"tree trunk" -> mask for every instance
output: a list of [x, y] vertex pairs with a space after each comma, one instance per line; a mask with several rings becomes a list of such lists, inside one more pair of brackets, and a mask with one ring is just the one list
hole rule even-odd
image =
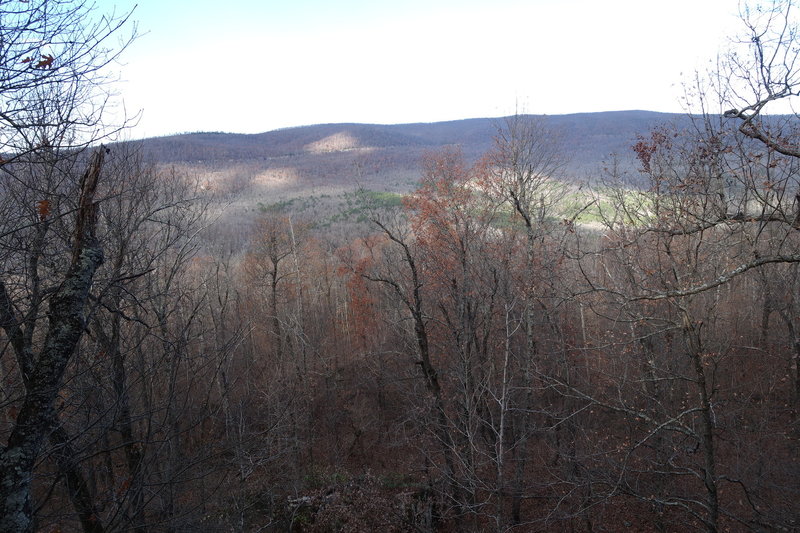
[[0, 533], [16, 533], [33, 531], [33, 511], [30, 492], [34, 466], [55, 417], [54, 405], [65, 369], [85, 328], [84, 310], [96, 269], [103, 263], [103, 252], [95, 235], [96, 207], [94, 196], [106, 148], [101, 147], [94, 155], [81, 183], [81, 195], [73, 235], [71, 264], [59, 288], [50, 300], [48, 315], [49, 326], [42, 349], [30, 372], [26, 385], [26, 393], [6, 446], [0, 449]]
[[689, 354], [692, 361], [695, 374], [695, 381], [700, 398], [701, 446], [704, 461], [703, 468], [703, 479], [706, 491], [706, 504], [708, 516], [704, 521], [708, 532], [714, 533], [718, 532], [719, 506], [718, 492], [716, 481], [716, 463], [713, 436], [714, 422], [712, 416], [712, 406], [707, 387], [705, 372], [702, 359], [703, 353], [700, 334], [692, 323], [688, 315], [684, 314], [684, 333]]
[[88, 533], [103, 533], [105, 530], [95, 507], [93, 498], [87, 482], [79, 469], [75, 459], [77, 455], [71, 444], [69, 436], [61, 424], [56, 420], [49, 437], [51, 445], [55, 448], [53, 453], [60, 472], [64, 477], [68, 495], [78, 516], [84, 531]]

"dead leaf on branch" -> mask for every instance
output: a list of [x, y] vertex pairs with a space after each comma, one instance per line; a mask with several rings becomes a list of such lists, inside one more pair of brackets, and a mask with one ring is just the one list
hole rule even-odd
[[43, 54], [41, 60], [33, 67], [39, 69], [48, 69], [52, 68], [52, 65], [54, 60], [54, 56], [47, 54]]
[[[54, 56], [47, 54], [43, 54], [40, 60], [33, 65], [32, 68], [39, 69], [49, 69], [53, 68]], [[32, 56], [28, 56], [21, 60], [21, 64], [29, 64], [34, 62], [36, 59]]]
[[36, 208], [39, 215], [41, 221], [43, 221], [49, 216], [50, 212], [49, 200], [41, 200], [36, 202]]

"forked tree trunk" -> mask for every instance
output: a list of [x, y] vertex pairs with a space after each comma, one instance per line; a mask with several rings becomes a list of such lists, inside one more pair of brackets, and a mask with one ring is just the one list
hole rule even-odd
[[[94, 196], [106, 149], [102, 146], [93, 156], [81, 183], [81, 194], [73, 234], [71, 263], [58, 289], [49, 301], [48, 328], [41, 351], [32, 364], [26, 384], [25, 396], [6, 445], [0, 448], [0, 533], [13, 533], [28, 532], [34, 529], [30, 489], [35, 464], [54, 421], [54, 402], [60, 389], [62, 377], [85, 327], [84, 311], [96, 269], [103, 263], [103, 251], [95, 235], [96, 219], [96, 207]], [[5, 293], [4, 283], [0, 288]]]

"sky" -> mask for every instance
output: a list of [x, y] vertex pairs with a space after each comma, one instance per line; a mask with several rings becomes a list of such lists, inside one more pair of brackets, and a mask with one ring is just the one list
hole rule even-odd
[[96, 0], [96, 14], [130, 11], [141, 35], [122, 55], [117, 86], [128, 116], [141, 112], [137, 125], [127, 132], [130, 139], [194, 131], [254, 133], [301, 125], [346, 122], [393, 124], [504, 116], [516, 112], [552, 114], [638, 109], [668, 112], [684, 112], [681, 98], [695, 71], [707, 69], [737, 30], [738, 0], [234, 0], [109, 0]]

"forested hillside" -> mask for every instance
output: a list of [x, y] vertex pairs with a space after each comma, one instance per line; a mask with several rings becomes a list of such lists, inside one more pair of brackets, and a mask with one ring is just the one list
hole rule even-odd
[[[352, 151], [369, 152], [398, 151], [404, 155], [405, 163], [417, 167], [420, 153], [451, 145], [458, 145], [468, 159], [477, 158], [490, 148], [502, 122], [498, 117], [423, 124], [376, 125], [362, 124], [333, 124], [306, 126], [248, 135], [217, 132], [193, 133], [142, 140], [145, 153], [153, 160], [166, 163], [195, 163], [259, 161], [266, 167], [268, 161], [290, 159], [302, 166], [313, 166], [315, 161], [335, 153]], [[614, 153], [628, 160], [631, 146], [642, 132], [663, 124], [688, 124], [686, 115], [641, 111], [620, 111], [536, 117], [548, 124], [551, 134], [558, 137], [568, 157], [566, 163], [572, 175], [596, 174], [600, 163]], [[332, 176], [341, 179], [345, 176]]]
[[[203, 133], [107, 145], [99, 110], [106, 97], [97, 69], [116, 58], [106, 39], [125, 30], [125, 19], [104, 18], [99, 26], [75, 26], [91, 14], [86, 5], [37, 0], [17, 5], [11, 58], [0, 55], [14, 84], [0, 77], [0, 93], [15, 115], [0, 114], [3, 137], [0, 233], [0, 532], [49, 531], [533, 532], [538, 531], [796, 531], [800, 526], [800, 143], [793, 116], [761, 117], [766, 105], [798, 94], [795, 33], [784, 32], [790, 14], [780, 5], [749, 27], [748, 54], [721, 64], [716, 81], [751, 80], [750, 92], [706, 88], [697, 98], [718, 99], [727, 111], [680, 116], [635, 111], [546, 117], [525, 115], [434, 124], [309, 126], [254, 135]], [[56, 67], [32, 37], [47, 33], [63, 45]]]
[[[379, 125], [351, 124], [333, 124], [298, 127], [252, 135], [217, 133], [198, 133], [147, 139], [131, 143], [150, 161], [162, 168], [175, 170], [197, 178], [205, 190], [212, 190], [225, 208], [219, 226], [236, 226], [231, 238], [240, 242], [258, 213], [268, 209], [313, 219], [316, 226], [333, 227], [338, 231], [352, 231], [346, 224], [367, 220], [357, 198], [365, 193], [391, 203], [412, 192], [419, 184], [422, 160], [431, 153], [447, 148], [458, 147], [467, 162], [474, 163], [493, 147], [506, 118], [487, 118], [425, 124]], [[642, 134], [657, 126], [684, 128], [691, 123], [690, 116], [640, 111], [625, 111], [530, 117], [545, 126], [551, 142], [557, 146], [562, 157], [557, 178], [577, 185], [581, 183], [600, 183], [609, 176], [608, 167], [613, 164], [618, 171], [633, 171], [637, 165], [632, 147]], [[629, 179], [637, 179], [637, 172], [628, 172]]]

